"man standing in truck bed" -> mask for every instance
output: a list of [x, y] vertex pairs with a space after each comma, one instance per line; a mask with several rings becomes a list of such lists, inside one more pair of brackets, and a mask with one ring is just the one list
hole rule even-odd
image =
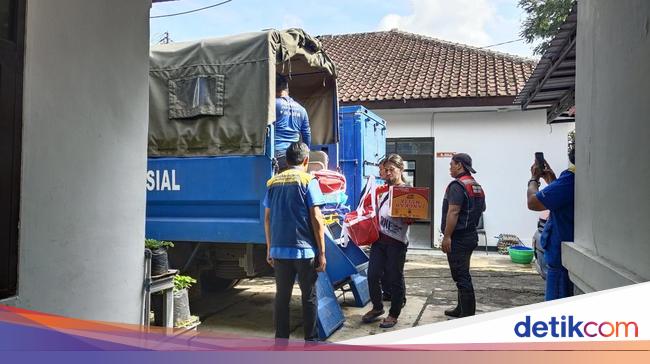
[[288, 167], [286, 160], [286, 150], [291, 143], [299, 141], [302, 137], [302, 142], [309, 146], [311, 145], [311, 133], [308, 115], [304, 107], [294, 100], [289, 95], [289, 89], [288, 80], [284, 75], [276, 74], [276, 108], [275, 133], [275, 155], [280, 171], [284, 170]]

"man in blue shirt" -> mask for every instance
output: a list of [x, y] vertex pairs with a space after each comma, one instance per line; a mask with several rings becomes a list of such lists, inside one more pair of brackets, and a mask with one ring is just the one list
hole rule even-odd
[[323, 272], [326, 266], [323, 219], [319, 208], [325, 203], [317, 180], [310, 174], [306, 172], [309, 160], [309, 149], [305, 143], [295, 142], [289, 145], [286, 151], [288, 169], [272, 177], [267, 183], [268, 190], [264, 200], [265, 212], [265, 227], [267, 250], [267, 262], [275, 269], [276, 291], [274, 317], [276, 331], [275, 337], [279, 339], [288, 339], [290, 334], [289, 305], [295, 279], [297, 274], [302, 296], [304, 335], [306, 341], [318, 341], [316, 284], [317, 272]]
[[[561, 242], [574, 242], [574, 206], [575, 184], [575, 149], [571, 148], [569, 155], [571, 166], [561, 173], [560, 177], [556, 178], [555, 173], [545, 161], [545, 171], [540, 171], [535, 163], [531, 168], [531, 178], [528, 183], [527, 201], [529, 209], [535, 211], [549, 210], [550, 214], [541, 236], [540, 243], [544, 251], [544, 257], [547, 267], [545, 301], [572, 296], [573, 292], [573, 284], [570, 280], [567, 269], [562, 265], [561, 250]], [[545, 180], [548, 186], [540, 191], [540, 177]]]
[[285, 151], [291, 143], [299, 141], [302, 137], [302, 142], [309, 146], [311, 145], [311, 133], [308, 115], [304, 107], [303, 107], [289, 96], [289, 87], [287, 78], [279, 73], [276, 77], [276, 102], [275, 139], [275, 157], [278, 162], [278, 166], [281, 171], [288, 167], [285, 156]]

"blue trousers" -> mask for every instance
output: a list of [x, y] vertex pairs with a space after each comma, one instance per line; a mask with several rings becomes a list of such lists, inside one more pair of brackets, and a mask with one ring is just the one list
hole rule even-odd
[[569, 274], [566, 268], [562, 267], [552, 267], [548, 264], [547, 267], [545, 299], [547, 301], [568, 297], [573, 296], [573, 284], [569, 278]]
[[544, 255], [547, 267], [545, 300], [548, 301], [573, 296], [573, 284], [570, 280], [568, 270], [562, 266], [561, 257], [561, 247], [557, 244], [550, 244], [546, 248]]

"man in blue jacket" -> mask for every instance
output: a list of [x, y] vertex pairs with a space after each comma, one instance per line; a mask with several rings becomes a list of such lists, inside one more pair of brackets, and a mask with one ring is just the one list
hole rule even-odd
[[288, 339], [290, 334], [289, 311], [289, 304], [296, 276], [301, 290], [304, 332], [305, 341], [318, 341], [316, 281], [318, 272], [324, 271], [326, 266], [323, 219], [319, 208], [325, 203], [317, 180], [310, 174], [306, 172], [309, 159], [309, 149], [305, 143], [295, 142], [289, 145], [286, 151], [288, 169], [272, 177], [267, 183], [268, 190], [264, 201], [265, 211], [265, 228], [267, 251], [267, 261], [275, 270], [276, 291], [274, 317], [277, 339]]
[[289, 96], [289, 87], [287, 78], [279, 73], [276, 77], [276, 108], [275, 133], [275, 157], [278, 162], [278, 166], [281, 171], [288, 167], [285, 156], [286, 150], [291, 143], [302, 140], [308, 147], [311, 145], [311, 133], [308, 115], [304, 107]]
[[[570, 280], [567, 269], [562, 265], [561, 250], [561, 242], [574, 242], [574, 236], [575, 155], [575, 150], [573, 146], [569, 152], [570, 167], [557, 177], [546, 161], [544, 171], [540, 171], [535, 163], [531, 168], [531, 178], [528, 183], [527, 199], [528, 209], [535, 211], [549, 210], [550, 214], [541, 236], [540, 243], [544, 251], [544, 256], [547, 266], [545, 301], [573, 296], [573, 284]], [[544, 179], [548, 185], [540, 191], [540, 178]]]

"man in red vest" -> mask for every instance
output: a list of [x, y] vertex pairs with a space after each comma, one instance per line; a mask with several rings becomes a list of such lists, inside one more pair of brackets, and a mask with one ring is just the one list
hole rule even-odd
[[485, 200], [485, 194], [479, 183], [473, 178], [472, 173], [476, 173], [472, 166], [472, 158], [466, 153], [457, 153], [452, 158], [450, 164], [450, 176], [455, 179], [447, 186], [443, 202], [441, 231], [445, 234], [442, 243], [442, 249], [447, 255], [452, 277], [458, 289], [458, 303], [456, 307], [445, 311], [445, 315], [453, 317], [460, 317], [471, 316], [475, 314], [475, 296], [470, 273], [470, 266], [471, 254], [478, 244], [477, 224], [486, 207]]

